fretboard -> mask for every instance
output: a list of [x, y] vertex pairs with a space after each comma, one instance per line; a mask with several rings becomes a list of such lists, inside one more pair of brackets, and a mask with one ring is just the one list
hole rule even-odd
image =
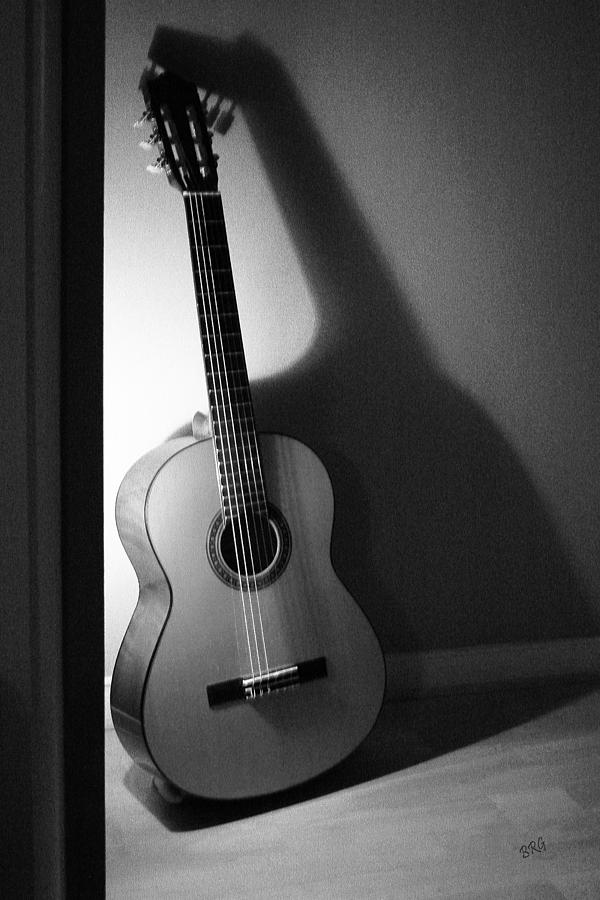
[[229, 254], [221, 197], [218, 192], [186, 193], [184, 197], [200, 330], [223, 515], [227, 520], [241, 516], [243, 509], [251, 509], [261, 514], [266, 513], [266, 501], [255, 424]]

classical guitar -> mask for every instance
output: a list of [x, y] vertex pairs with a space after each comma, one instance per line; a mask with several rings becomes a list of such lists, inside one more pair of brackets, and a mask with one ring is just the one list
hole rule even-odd
[[181, 792], [213, 799], [241, 798], [277, 792], [313, 778], [344, 759], [370, 732], [381, 707], [386, 680], [381, 647], [366, 617], [335, 574], [329, 555], [334, 501], [329, 477], [316, 454], [300, 441], [282, 435], [257, 433], [240, 329], [209, 117], [213, 109], [195, 86], [169, 73], [152, 71], [141, 81], [154, 142], [160, 149], [159, 165], [183, 195], [208, 393], [212, 438], [175, 438], [144, 456], [126, 475], [118, 492], [116, 515], [120, 537], [140, 582], [139, 600], [119, 651], [112, 680], [111, 709], [118, 737], [135, 762]]

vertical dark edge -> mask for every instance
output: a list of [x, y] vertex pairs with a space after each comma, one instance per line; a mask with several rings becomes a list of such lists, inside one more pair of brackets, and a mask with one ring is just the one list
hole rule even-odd
[[29, 470], [27, 404], [27, 321], [31, 282], [27, 271], [29, 234], [27, 191], [27, 105], [29, 84], [28, 63], [29, 35], [27, 5], [10, 4], [3, 12], [0, 39], [4, 68], [3, 91], [0, 97], [0, 118], [11, 125], [2, 131], [3, 165], [0, 175], [3, 206], [1, 214], [3, 246], [12, 238], [16, 244], [3, 256], [0, 277], [2, 312], [0, 331], [0, 435], [2, 486], [0, 493], [0, 570], [2, 623], [0, 627], [0, 759], [3, 775], [0, 787], [0, 896], [32, 895], [34, 885], [32, 860], [34, 856], [32, 785], [32, 714], [31, 661], [28, 654], [30, 637], [28, 514]]
[[102, 445], [103, 216], [105, 0], [63, 0], [62, 222], [61, 413], [64, 704], [66, 896], [70, 898], [104, 897], [105, 890], [104, 763], [104, 639]]
[[60, 247], [61, 233], [61, 85], [60, 64], [62, 51], [60, 4], [55, 0], [28, 0], [26, 7], [25, 156], [27, 173], [25, 195], [26, 302], [25, 306], [27, 429], [27, 503], [29, 578], [29, 647], [30, 657], [32, 733], [31, 778], [33, 858], [30, 863], [31, 895], [37, 897], [64, 896], [64, 817], [62, 631], [60, 472], [60, 319], [61, 297]]
[[[25, 375], [25, 394], [27, 405], [27, 450], [30, 455], [27, 470], [28, 534], [29, 578], [29, 641], [37, 630], [39, 618], [36, 601], [39, 601], [39, 583], [37, 570], [33, 561], [38, 559], [37, 532], [34, 524], [36, 512], [33, 501], [36, 496], [36, 467], [33, 463], [36, 442], [35, 419], [33, 414], [34, 383], [31, 355], [29, 350]], [[27, 746], [29, 790], [25, 793], [23, 815], [30, 823], [27, 845], [22, 862], [28, 861], [23, 872], [18, 874], [20, 891], [34, 895], [36, 888], [35, 854], [37, 849], [34, 819], [39, 813], [35, 788], [36, 761], [35, 752], [35, 724], [30, 722], [29, 746]], [[32, 191], [25, 190], [25, 331], [28, 345], [31, 341], [35, 326], [33, 260], [34, 209], [35, 197]], [[34, 45], [32, 4], [28, 2], [25, 18], [25, 130], [26, 138], [24, 150], [25, 172], [31, 172], [34, 164], [33, 140], [27, 141], [27, 136], [32, 136], [34, 112], [32, 108], [33, 88], [32, 58]], [[33, 675], [36, 660], [33, 651], [31, 657], [31, 692], [30, 699], [31, 707], [35, 708], [35, 679]], [[11, 885], [10, 890], [17, 886]]]

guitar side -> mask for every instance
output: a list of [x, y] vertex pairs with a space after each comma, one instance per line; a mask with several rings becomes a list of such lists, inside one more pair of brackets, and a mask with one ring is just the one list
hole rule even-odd
[[170, 440], [148, 452], [131, 467], [122, 480], [116, 499], [115, 516], [120, 539], [138, 578], [139, 588], [138, 602], [121, 644], [113, 671], [110, 696], [111, 714], [117, 735], [131, 758], [142, 768], [155, 775], [160, 775], [153, 761], [144, 738], [142, 723], [143, 692], [151, 659], [168, 616], [171, 603], [171, 595], [169, 583], [153, 551], [145, 523], [145, 505], [149, 489], [157, 474], [170, 458], [195, 442], [193, 437]]
[[[327, 676], [247, 701], [230, 702], [213, 709], [207, 701], [207, 685], [226, 682], [240, 673], [240, 649], [245, 641], [238, 591], [220, 581], [207, 560], [207, 535], [219, 507], [210, 442], [186, 444], [163, 460], [146, 490], [143, 525], [130, 511], [140, 508], [140, 499], [121, 504], [127, 515], [118, 530], [140, 580], [140, 600], [117, 661], [112, 702], [116, 729], [129, 754], [145, 768], [160, 775], [187, 793], [223, 800], [269, 793], [309, 780], [343, 759], [362, 741], [376, 720], [383, 698], [385, 674], [381, 649], [368, 621], [335, 574], [329, 558], [333, 500], [329, 478], [315, 454], [299, 442], [279, 435], [260, 435], [270, 501], [279, 509], [291, 529], [291, 553], [284, 571], [258, 591], [262, 624], [271, 662], [276, 666], [320, 657], [326, 662]], [[135, 478], [127, 476], [121, 493], [130, 494]]]

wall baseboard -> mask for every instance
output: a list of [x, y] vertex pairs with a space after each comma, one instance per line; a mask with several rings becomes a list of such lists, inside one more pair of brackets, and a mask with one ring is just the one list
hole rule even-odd
[[[536, 680], [587, 678], [600, 677], [600, 637], [569, 639], [535, 643], [484, 645], [464, 648], [407, 653], [386, 652], [387, 680], [387, 699], [398, 700], [461, 691], [478, 690]], [[105, 679], [105, 729], [112, 729], [109, 700], [111, 679], [108, 675]]]
[[463, 648], [412, 653], [386, 653], [389, 699], [399, 699], [447, 693], [463, 690], [482, 690], [498, 686], [548, 679], [580, 679], [600, 677], [600, 637], [565, 639], [534, 643], [483, 645]]

